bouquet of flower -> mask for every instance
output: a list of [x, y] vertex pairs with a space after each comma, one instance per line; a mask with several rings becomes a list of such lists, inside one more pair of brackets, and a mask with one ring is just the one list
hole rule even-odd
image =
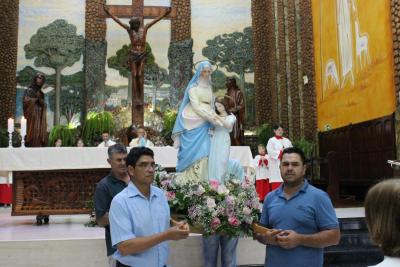
[[196, 227], [200, 227], [204, 235], [209, 235], [217, 233], [232, 236], [247, 236], [252, 235], [251, 225], [254, 221], [258, 221], [258, 217], [260, 212], [260, 204], [255, 191], [254, 182], [251, 178], [246, 178], [242, 181], [232, 177], [222, 184], [215, 180], [206, 181], [202, 180], [184, 179], [175, 174], [169, 174], [159, 169], [156, 172], [155, 180], [158, 186], [164, 190], [170, 206], [172, 213], [184, 214], [189, 223]]

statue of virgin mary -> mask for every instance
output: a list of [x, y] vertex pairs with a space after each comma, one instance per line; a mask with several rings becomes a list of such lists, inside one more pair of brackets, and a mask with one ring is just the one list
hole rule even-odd
[[172, 138], [174, 141], [174, 147], [179, 148], [178, 153], [178, 159], [176, 169], [185, 179], [208, 179], [208, 158], [210, 151], [210, 135], [209, 130], [215, 125], [222, 125], [219, 117], [215, 112], [213, 105], [213, 98], [211, 80], [212, 65], [207, 61], [203, 61], [199, 63], [195, 73], [185, 90], [183, 99], [180, 105], [177, 117], [172, 134]]

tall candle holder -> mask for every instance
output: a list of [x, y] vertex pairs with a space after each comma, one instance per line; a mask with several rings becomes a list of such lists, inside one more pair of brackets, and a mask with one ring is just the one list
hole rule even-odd
[[9, 134], [9, 144], [8, 148], [13, 148], [12, 143], [12, 132], [8, 132]]
[[21, 142], [21, 148], [25, 148], [26, 147], [25, 144], [25, 136], [26, 134], [21, 133], [21, 139], [22, 137]]
[[14, 119], [10, 118], [9, 118], [7, 122], [8, 128], [7, 127], [7, 131], [9, 134], [9, 144], [8, 148], [12, 148], [13, 147], [12, 144], [12, 134], [14, 131]]
[[25, 139], [27, 127], [27, 121], [25, 117], [23, 115], [21, 118], [21, 129], [20, 133], [22, 138], [21, 143], [21, 147], [24, 148], [25, 148]]

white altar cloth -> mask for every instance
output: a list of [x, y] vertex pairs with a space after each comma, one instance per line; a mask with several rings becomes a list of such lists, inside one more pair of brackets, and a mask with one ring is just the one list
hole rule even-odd
[[[5, 177], [7, 172], [18, 171], [58, 170], [74, 169], [85, 169], [108, 168], [110, 167], [107, 161], [107, 148], [91, 147], [44, 147], [42, 148], [0, 148], [0, 169]], [[178, 150], [170, 146], [164, 147], [151, 147], [155, 154], [155, 162], [166, 168], [176, 168], [177, 154]], [[240, 161], [243, 167], [247, 168], [252, 166], [252, 155], [249, 146], [233, 146], [231, 149], [230, 158]]]

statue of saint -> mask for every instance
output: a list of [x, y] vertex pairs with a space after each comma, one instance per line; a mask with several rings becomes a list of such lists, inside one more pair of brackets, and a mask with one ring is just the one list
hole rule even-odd
[[23, 97], [23, 106], [24, 116], [27, 120], [27, 126], [26, 145], [30, 147], [41, 147], [46, 146], [47, 132], [46, 109], [44, 94], [41, 90], [45, 82], [45, 78], [43, 74], [39, 73], [33, 77], [32, 82], [26, 91]]
[[245, 110], [245, 106], [244, 97], [243, 93], [237, 85], [235, 77], [227, 77], [225, 83], [227, 90], [227, 94], [231, 99], [228, 111], [234, 115], [237, 119], [233, 127], [231, 134], [231, 141], [232, 145], [238, 146], [243, 145], [244, 141], [244, 132]]

